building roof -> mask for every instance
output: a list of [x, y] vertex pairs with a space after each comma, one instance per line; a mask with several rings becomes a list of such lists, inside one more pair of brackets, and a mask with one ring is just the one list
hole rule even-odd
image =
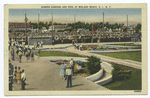
[[128, 27], [124, 26], [121, 28], [124, 29]]
[[[26, 26], [26, 24], [23, 22], [9, 22], [9, 28], [13, 28], [11, 29], [16, 28], [14, 29], [21, 28], [25, 28]], [[27, 29], [28, 28], [33, 28], [33, 26], [29, 23], [27, 23]]]
[[62, 25], [54, 25], [54, 28], [57, 29], [70, 29], [71, 27], [72, 26]]

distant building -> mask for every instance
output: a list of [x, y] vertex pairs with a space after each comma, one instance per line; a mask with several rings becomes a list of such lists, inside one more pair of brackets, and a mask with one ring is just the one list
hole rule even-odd
[[[63, 25], [53, 25], [53, 31], [54, 29], [56, 33], [59, 29], [60, 30], [71, 29], [71, 26]], [[50, 25], [49, 30], [52, 30], [52, 26], [51, 27]]]
[[48, 31], [46, 28], [47, 27], [42, 27], [42, 33], [44, 33]]
[[[22, 22], [9, 22], [9, 32], [15, 31], [16, 32], [25, 32], [26, 26], [26, 24]], [[33, 29], [33, 26], [29, 23], [27, 23], [27, 31], [31, 31], [32, 33]]]
[[128, 27], [124, 26], [121, 28], [124, 29]]

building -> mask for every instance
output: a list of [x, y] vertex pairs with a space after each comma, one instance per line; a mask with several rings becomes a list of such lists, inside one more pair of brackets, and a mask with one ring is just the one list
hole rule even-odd
[[[19, 32], [25, 32], [26, 27], [25, 23], [21, 22], [9, 22], [9, 32], [14, 32], [12, 31]], [[29, 23], [27, 23], [27, 31], [31, 31], [32, 33], [33, 29], [33, 26]]]
[[[56, 33], [59, 29], [60, 30], [71, 29], [71, 26], [63, 25], [53, 25], [53, 31], [54, 29]], [[52, 26], [48, 27], [51, 28], [48, 30], [51, 30]]]

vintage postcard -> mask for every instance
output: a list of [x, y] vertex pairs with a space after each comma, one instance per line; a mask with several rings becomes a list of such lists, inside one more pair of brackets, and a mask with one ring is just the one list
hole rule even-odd
[[8, 4], [4, 5], [4, 24], [5, 28], [4, 39], [4, 52], [5, 64], [4, 68], [5, 88], [5, 95], [112, 95], [147, 94], [148, 90], [147, 51], [147, 3], [114, 4], [106, 3], [102, 4], [97, 4]]

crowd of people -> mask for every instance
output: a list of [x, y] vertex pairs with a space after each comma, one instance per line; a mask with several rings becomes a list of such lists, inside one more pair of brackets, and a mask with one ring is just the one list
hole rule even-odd
[[21, 85], [21, 89], [19, 90], [25, 90], [25, 88], [26, 82], [25, 84], [26, 79], [25, 75], [25, 71], [23, 68], [22, 71], [20, 67], [16, 68], [18, 67], [16, 65], [14, 69], [14, 67], [11, 63], [9, 59], [9, 90], [12, 91], [12, 85], [13, 83], [17, 83], [17, 84]]
[[[18, 67], [16, 65], [14, 69], [14, 67], [11, 63], [11, 62], [10, 59], [11, 59], [13, 61], [17, 60], [18, 58], [19, 60], [19, 62], [22, 63], [21, 58], [22, 60], [22, 56], [25, 56], [26, 57], [26, 61], [27, 63], [30, 59], [31, 56], [31, 62], [35, 61], [34, 60], [34, 56], [35, 52], [34, 53], [35, 48], [33, 46], [32, 50], [29, 46], [27, 48], [24, 43], [20, 44], [16, 41], [9, 41], [9, 49], [11, 56], [10, 58], [9, 61], [9, 88], [10, 92], [12, 89], [12, 85], [13, 83], [17, 83], [22, 85], [21, 88], [21, 90], [25, 90], [25, 88], [26, 82], [25, 84], [26, 79], [24, 69], [22, 71], [20, 67], [16, 68]], [[38, 59], [40, 55], [40, 49], [37, 49]]]
[[[32, 50], [29, 46], [27, 47], [23, 44], [18, 44], [18, 42], [12, 41], [13, 42], [9, 43], [9, 49], [11, 53], [11, 58], [14, 62], [15, 59], [19, 59], [20, 64], [21, 62], [22, 56], [25, 56], [26, 57], [26, 61], [27, 63], [30, 59], [31, 56], [31, 62], [35, 61], [34, 60], [34, 58], [35, 50], [34, 52], [35, 48], [33, 46]], [[38, 53], [38, 59], [40, 54], [40, 49], [39, 48], [36, 52]], [[39, 45], [38, 43], [37, 45]]]
[[43, 42], [41, 41], [37, 41], [37, 43], [34, 43], [34, 48], [37, 47], [35, 48], [43, 47]]

